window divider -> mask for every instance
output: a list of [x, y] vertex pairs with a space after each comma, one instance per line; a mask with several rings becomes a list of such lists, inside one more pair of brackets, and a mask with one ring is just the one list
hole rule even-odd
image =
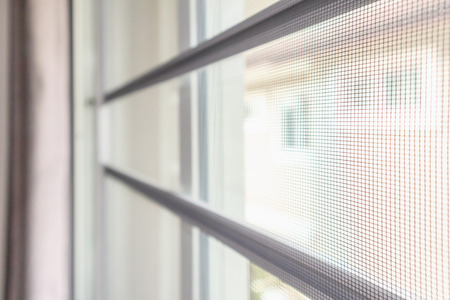
[[128, 174], [110, 166], [104, 166], [105, 175], [111, 176], [144, 195], [150, 200], [173, 212], [184, 220], [198, 227], [205, 232], [223, 242], [252, 261], [279, 277], [303, 293], [317, 298], [319, 294], [321, 299], [403, 299], [393, 293], [365, 279], [313, 256], [305, 253], [298, 249], [290, 246], [278, 239], [251, 226], [228, 217], [212, 209], [200, 201], [194, 201], [184, 196], [176, 194], [153, 185], [135, 175]]
[[[105, 93], [104, 102], [106, 103], [131, 93], [203, 67], [207, 65], [261, 45], [344, 13], [377, 1], [378, 0], [345, 1], [339, 4], [339, 9], [335, 9], [331, 4], [343, 1], [337, 0], [281, 0], [238, 24], [193, 48], [183, 52], [171, 60], [163, 64], [111, 91]], [[299, 20], [308, 14], [328, 6], [328, 13], [312, 19], [308, 22], [300, 24]]]

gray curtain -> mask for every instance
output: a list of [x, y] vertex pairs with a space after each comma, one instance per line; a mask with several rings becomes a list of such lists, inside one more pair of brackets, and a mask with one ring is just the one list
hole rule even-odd
[[34, 299], [70, 299], [71, 188], [70, 65], [70, 23], [69, 1], [51, 0], [9, 0], [10, 33], [9, 95], [9, 149], [7, 215], [6, 271], [5, 300]]

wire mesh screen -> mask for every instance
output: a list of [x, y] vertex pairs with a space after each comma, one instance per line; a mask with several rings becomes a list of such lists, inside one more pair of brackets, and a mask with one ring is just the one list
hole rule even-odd
[[[244, 263], [234, 268], [205, 236], [199, 238], [198, 256], [188, 263], [199, 270], [199, 294], [201, 299], [221, 297], [212, 285], [226, 274], [230, 286], [240, 286], [242, 299], [290, 299], [363, 298], [450, 299], [450, 214], [449, 199], [450, 0], [308, 1], [284, 0], [263, 11], [251, 25], [231, 29], [222, 40], [205, 44], [150, 74], [136, 79], [118, 95], [127, 94], [154, 84], [125, 110], [116, 106], [105, 112], [104, 120], [111, 121], [109, 148], [113, 150], [106, 163], [121, 165], [161, 179], [160, 187], [178, 192], [178, 172], [191, 176], [191, 196], [220, 211], [212, 222], [207, 209], [189, 209], [191, 220], [199, 222], [208, 233], [222, 237], [223, 241], [278, 278], [272, 276], [255, 265]], [[191, 1], [189, 16], [195, 23], [190, 46], [206, 40], [276, 2], [272, 0]], [[142, 48], [140, 56], [111, 29], [111, 39], [126, 47], [126, 51], [117, 48], [116, 58], [117, 69], [110, 76], [114, 86], [163, 60]], [[187, 201], [177, 199], [174, 203], [156, 199], [162, 206], [183, 208], [173, 210], [182, 216]], [[172, 35], [160, 56], [167, 58], [179, 52]], [[152, 29], [165, 41], [165, 31], [158, 31], [161, 24]], [[148, 38], [145, 45], [151, 48], [159, 40]], [[178, 3], [171, 3], [167, 10], [175, 14]], [[159, 139], [145, 139], [152, 129]], [[196, 246], [194, 235], [183, 238]], [[182, 30], [170, 24], [173, 35]], [[120, 22], [133, 19], [134, 9], [132, 13]], [[174, 78], [171, 84], [156, 84]], [[190, 143], [175, 142], [185, 137]], [[186, 161], [192, 170], [183, 170]], [[135, 146], [122, 141], [135, 141]], [[141, 18], [147, 19], [144, 9]], [[248, 285], [241, 282], [248, 278]]]
[[[201, 138], [209, 140], [209, 203], [276, 236], [292, 246], [404, 298], [450, 299], [449, 250], [449, 160], [450, 2], [437, 0], [419, 1], [381, 1], [340, 13], [340, 6], [346, 1], [337, 1], [323, 9], [315, 10], [292, 25], [301, 29], [276, 40], [210, 66], [206, 68], [208, 97], [207, 117], [200, 115]], [[365, 295], [376, 299], [380, 295]]]

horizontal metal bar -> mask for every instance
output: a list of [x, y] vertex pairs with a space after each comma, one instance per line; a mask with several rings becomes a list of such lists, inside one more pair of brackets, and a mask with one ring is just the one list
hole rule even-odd
[[[128, 94], [205, 66], [212, 63], [242, 52], [313, 25], [376, 1], [376, 0], [347, 1], [337, 0], [280, 0], [280, 1], [240, 23], [211, 39], [183, 53], [164, 64], [112, 91], [106, 93], [104, 99], [108, 102]], [[307, 22], [303, 22], [301, 18], [319, 9], [323, 11], [316, 16], [309, 18]], [[338, 3], [336, 7], [332, 5]]]
[[401, 299], [400, 297], [358, 276], [305, 253], [284, 243], [272, 236], [248, 225], [229, 218], [216, 211], [199, 201], [193, 201], [184, 196], [178, 195], [152, 185], [135, 176], [131, 176], [109, 166], [104, 166], [105, 173], [119, 180], [148, 197], [149, 199], [170, 210], [185, 220], [200, 228], [263, 267], [312, 298], [329, 299]]

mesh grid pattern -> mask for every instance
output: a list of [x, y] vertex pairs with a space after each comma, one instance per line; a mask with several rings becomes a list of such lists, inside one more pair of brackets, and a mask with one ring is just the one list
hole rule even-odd
[[[295, 249], [318, 259], [305, 262], [312, 270], [316, 270], [347, 288], [327, 287], [327, 295], [350, 300], [356, 293], [370, 299], [386, 299], [386, 293], [408, 299], [450, 299], [449, 147], [450, 45], [450, 4], [449, 0], [306, 1], [300, 16], [250, 37], [244, 42], [251, 46], [272, 41], [186, 75], [194, 92], [189, 95], [193, 104], [192, 127], [198, 129], [193, 135], [192, 148], [195, 179], [194, 195], [229, 216], [253, 225]], [[229, 7], [224, 14], [238, 11], [240, 15], [215, 17], [225, 2], [205, 1], [204, 39], [209, 38], [271, 3], [267, 1], [249, 1], [243, 6]], [[144, 93], [135, 112], [141, 119], [129, 115], [124, 123], [141, 121], [154, 129], [162, 145], [175, 145], [178, 134], [167, 136], [169, 125], [152, 126], [145, 111], [150, 101], [172, 97], [177, 104], [180, 96], [172, 85], [158, 96]], [[128, 148], [123, 164], [138, 171], [149, 159], [141, 135], [135, 135], [141, 152]], [[279, 278], [299, 289], [311, 299], [325, 299], [323, 294], [291, 274]], [[258, 282], [263, 272], [252, 266], [248, 292], [259, 294]], [[173, 154], [159, 161], [163, 174], [175, 160]], [[178, 104], [167, 108], [167, 119], [177, 114]], [[116, 137], [118, 145], [129, 132], [124, 128]], [[285, 287], [288, 299], [297, 297], [291, 287]], [[230, 46], [229, 51], [245, 48], [240, 43]], [[277, 275], [284, 270], [262, 266]], [[305, 276], [317, 276], [316, 271], [305, 270]], [[276, 279], [275, 285], [285, 289], [284, 283]], [[208, 254], [218, 249], [211, 242]], [[253, 261], [260, 263], [252, 254], [245, 253]], [[120, 164], [118, 156], [110, 159]], [[117, 109], [119, 117], [126, 111]], [[223, 264], [220, 257], [213, 263]], [[159, 169], [150, 166], [151, 173]]]
[[[243, 198], [245, 220], [277, 236], [288, 244], [404, 298], [450, 299], [449, 256], [449, 185], [448, 166], [450, 50], [450, 3], [446, 1], [399, 1], [380, 1], [349, 11], [339, 13], [344, 1], [337, 1], [323, 8], [315, 10], [290, 25], [303, 29], [247, 52], [208, 67], [210, 96], [208, 117], [210, 152], [210, 203], [235, 216], [243, 217], [238, 208], [228, 205], [229, 195]], [[354, 287], [370, 298], [382, 297]], [[331, 11], [336, 17], [326, 18]], [[315, 19], [327, 20], [316, 24]], [[243, 193], [232, 193], [243, 188]], [[239, 136], [238, 126], [244, 134]]]
[[[103, 4], [104, 14], [103, 24], [104, 28], [102, 42], [105, 49], [103, 58], [104, 66], [105, 86], [107, 90], [116, 88], [154, 68], [174, 58], [186, 49], [180, 45], [180, 38], [187, 38], [182, 35], [190, 35], [190, 42], [188, 48], [192, 48], [205, 41], [219, 34], [270, 6], [274, 4], [279, 0], [199, 0], [185, 1], [184, 6], [177, 0], [166, 0], [162, 1], [150, 0], [105, 0]], [[186, 32], [187, 28], [180, 29], [182, 18], [193, 18], [197, 17], [197, 22], [183, 26], [191, 27], [191, 32]], [[285, 4], [289, 6], [289, 1]]]

